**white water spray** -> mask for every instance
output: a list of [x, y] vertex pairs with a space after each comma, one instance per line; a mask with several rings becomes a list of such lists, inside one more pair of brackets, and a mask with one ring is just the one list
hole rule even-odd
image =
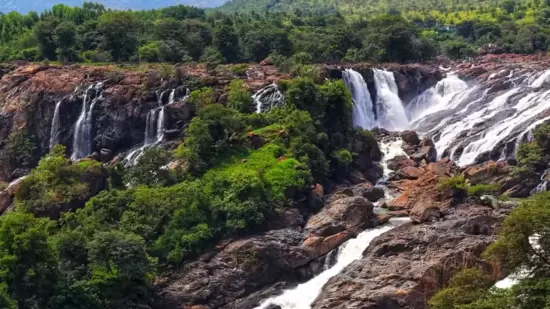
[[353, 108], [353, 125], [367, 130], [376, 127], [377, 122], [375, 116], [373, 104], [369, 90], [361, 74], [351, 69], [346, 69], [343, 73], [343, 78], [346, 85], [352, 94]]
[[285, 291], [282, 295], [269, 299], [262, 303], [257, 309], [264, 309], [271, 305], [277, 305], [284, 309], [310, 309], [312, 303], [321, 292], [324, 285], [334, 276], [340, 273], [343, 269], [354, 261], [360, 259], [364, 251], [373, 239], [392, 229], [393, 226], [388, 225], [365, 231], [356, 238], [348, 241], [339, 248], [337, 262], [334, 266], [323, 272], [309, 281], [299, 285], [294, 289]]
[[399, 97], [397, 84], [396, 84], [393, 72], [375, 69], [373, 68], [375, 84], [377, 92], [376, 108], [379, 127], [394, 131], [399, 131], [407, 129], [409, 126], [409, 122], [402, 102]]
[[91, 85], [85, 92], [83, 100], [81, 113], [76, 123], [73, 144], [73, 152], [71, 156], [71, 160], [75, 161], [91, 154], [92, 150], [92, 141], [93, 111], [95, 106], [102, 98], [103, 83], [101, 82], [94, 85]]

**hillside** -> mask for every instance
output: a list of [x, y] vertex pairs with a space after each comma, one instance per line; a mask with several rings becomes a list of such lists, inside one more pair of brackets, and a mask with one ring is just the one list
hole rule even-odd
[[117, 9], [125, 9], [140, 10], [157, 9], [181, 4], [207, 8], [208, 7], [214, 7], [222, 5], [225, 1], [223, 0], [157, 0], [153, 1], [143, 0], [98, 0], [94, 1], [74, 0], [54, 0], [32, 1], [19, 1], [11, 0], [9, 1], [2, 1], [0, 4], [0, 12], [7, 13], [13, 11], [21, 13], [26, 13], [30, 11], [41, 12], [49, 9], [56, 4], [62, 4], [70, 6], [80, 6], [85, 2], [93, 2], [103, 4], [108, 8]]
[[[405, 1], [395, 0], [232, 0], [221, 6], [219, 10], [227, 12], [246, 11], [262, 11], [267, 10], [281, 12], [297, 9], [309, 9], [321, 11], [325, 11], [329, 9], [339, 10], [345, 13], [384, 13], [394, 9], [402, 12], [417, 11], [425, 12], [434, 10], [439, 11], [450, 12], [480, 9], [487, 8], [495, 8], [505, 1], [499, 0], [410, 0]], [[521, 0], [511, 0], [519, 3], [527, 1]]]

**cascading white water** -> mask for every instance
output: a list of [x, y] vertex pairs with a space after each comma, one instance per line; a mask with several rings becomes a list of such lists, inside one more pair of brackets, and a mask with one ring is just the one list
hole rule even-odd
[[261, 113], [270, 110], [270, 109], [284, 104], [284, 96], [282, 92], [278, 88], [277, 84], [273, 83], [259, 90], [252, 96], [254, 104], [255, 104], [257, 113]]
[[376, 106], [377, 120], [379, 127], [394, 131], [399, 131], [407, 129], [409, 126], [409, 121], [407, 117], [405, 109], [398, 93], [398, 89], [393, 72], [386, 71], [377, 69], [373, 69], [374, 74], [374, 78], [377, 94]]
[[550, 169], [546, 169], [542, 174], [541, 179], [540, 177], [540, 182], [537, 186], [537, 187], [532, 190], [531, 192], [532, 196], [534, 194], [545, 192], [548, 191], [548, 185], [549, 183], [547, 179], [548, 174], [550, 171]]
[[[310, 309], [312, 303], [322, 291], [323, 286], [327, 283], [329, 279], [337, 275], [346, 267], [354, 261], [360, 259], [372, 240], [377, 237], [397, 226], [410, 222], [410, 218], [395, 218], [390, 220], [390, 224], [367, 230], [361, 233], [354, 239], [349, 240], [338, 248], [332, 251], [326, 259], [325, 271], [308, 281], [299, 285], [293, 289], [285, 291], [281, 295], [265, 300], [257, 309], [265, 309], [272, 305], [277, 305], [284, 309]], [[380, 147], [385, 156], [381, 163], [384, 170], [384, 175], [381, 181], [386, 179], [392, 171], [388, 167], [388, 161], [405, 152], [401, 149], [402, 139], [387, 139], [380, 143]], [[331, 255], [337, 253], [336, 263], [329, 267], [332, 260]], [[391, 194], [386, 194], [386, 199], [391, 198]]]
[[[501, 90], [494, 91], [493, 87], [500, 87], [503, 83], [488, 82], [487, 84], [481, 83], [472, 87], [462, 81], [452, 73], [435, 86], [413, 100], [407, 107], [408, 115], [413, 121], [412, 128], [417, 131], [433, 138], [439, 155], [448, 155], [461, 166], [465, 166], [475, 163], [480, 156], [489, 154], [494, 159], [505, 159], [511, 155], [512, 147], [519, 142], [539, 125], [550, 120], [550, 92], [547, 87], [550, 79], [550, 70], [537, 72], [519, 73], [512, 71], [505, 77], [498, 77], [506, 73], [502, 71], [495, 75], [493, 79], [502, 78], [508, 81], [510, 86]], [[507, 149], [503, 145], [510, 145]]]
[[[130, 152], [125, 158], [126, 166], [130, 166], [135, 165], [144, 152], [144, 150], [151, 146], [157, 145], [163, 142], [165, 137], [165, 128], [166, 106], [170, 105], [176, 102], [177, 98], [177, 89], [172, 89], [168, 99], [168, 103], [164, 106], [163, 98], [166, 91], [161, 92], [157, 92], [157, 99], [158, 107], [150, 110], [146, 116], [146, 125], [144, 137], [144, 144], [140, 147]], [[180, 101], [186, 101], [190, 94], [190, 90], [187, 88], [185, 96]]]
[[73, 152], [71, 156], [71, 160], [75, 161], [91, 154], [92, 148], [92, 139], [93, 111], [95, 106], [102, 98], [101, 92], [104, 84], [101, 82], [94, 85], [92, 85], [85, 91], [83, 100], [81, 113], [76, 123], [73, 144]]
[[377, 124], [370, 92], [365, 81], [360, 73], [351, 69], [346, 69], [343, 73], [343, 78], [346, 85], [352, 94], [353, 108], [353, 122], [354, 126], [363, 128], [364, 129], [373, 129]]
[[357, 238], [350, 240], [341, 246], [338, 250], [338, 256], [336, 264], [312, 279], [302, 284], [291, 290], [287, 290], [281, 295], [267, 300], [255, 309], [264, 309], [271, 305], [277, 305], [284, 309], [310, 309], [312, 303], [322, 291], [323, 286], [327, 283], [329, 279], [338, 274], [347, 266], [356, 260], [360, 259], [364, 250], [367, 248], [372, 240], [377, 237], [393, 228], [391, 225], [387, 225], [361, 232]]
[[52, 122], [50, 133], [49, 149], [52, 149], [55, 145], [59, 144], [59, 139], [60, 121], [59, 116], [62, 99], [56, 103], [56, 104], [53, 117]]

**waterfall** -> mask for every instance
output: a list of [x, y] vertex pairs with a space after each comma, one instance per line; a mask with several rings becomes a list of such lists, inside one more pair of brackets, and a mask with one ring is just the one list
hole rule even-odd
[[548, 182], [547, 178], [548, 174], [550, 171], [550, 169], [548, 169], [544, 171], [540, 179], [541, 182], [538, 184], [536, 188], [535, 188], [531, 191], [531, 195], [548, 191]]
[[87, 88], [84, 94], [81, 113], [76, 123], [75, 128], [73, 144], [73, 152], [70, 158], [74, 161], [85, 157], [91, 154], [92, 150], [92, 142], [93, 110], [98, 101], [102, 100], [101, 92], [104, 84], [101, 82]]
[[353, 125], [367, 130], [376, 127], [376, 119], [374, 111], [374, 107], [372, 102], [371, 95], [365, 82], [361, 74], [358, 72], [351, 69], [346, 69], [343, 73], [343, 78], [346, 85], [352, 94], [353, 110]]
[[[125, 158], [126, 166], [131, 166], [135, 165], [143, 153], [148, 147], [162, 143], [165, 137], [165, 130], [166, 106], [170, 105], [176, 102], [177, 98], [177, 89], [172, 89], [169, 96], [167, 104], [164, 106], [163, 98], [166, 91], [161, 92], [157, 91], [157, 99], [158, 107], [155, 108], [149, 111], [146, 116], [146, 125], [144, 137], [144, 142], [142, 146], [130, 152]], [[187, 88], [185, 95], [180, 101], [185, 101], [190, 95], [190, 90]]]
[[[368, 247], [372, 240], [397, 226], [410, 222], [410, 218], [394, 218], [390, 220], [390, 224], [363, 231], [355, 238], [348, 241], [336, 249], [328, 253], [325, 259], [325, 270], [320, 274], [308, 281], [297, 286], [293, 289], [284, 291], [281, 295], [270, 298], [266, 300], [259, 306], [255, 309], [266, 309], [272, 306], [279, 306], [283, 309], [310, 309], [311, 305], [322, 291], [323, 286], [333, 277], [337, 275], [353, 262], [363, 257], [363, 253]], [[384, 139], [381, 143], [381, 149], [384, 153], [384, 158], [381, 165], [384, 166], [384, 177], [380, 180], [383, 181], [392, 171], [387, 168], [388, 161], [399, 155], [404, 154], [401, 148], [402, 143], [402, 139]], [[333, 255], [337, 255], [335, 264], [330, 267]], [[386, 198], [391, 198], [391, 194], [386, 194]]]
[[59, 140], [60, 120], [59, 118], [60, 108], [62, 100], [59, 100], [56, 104], [53, 118], [51, 127], [50, 136], [49, 149], [52, 149], [55, 145], [59, 144]]
[[[521, 72], [516, 70], [504, 77], [499, 77], [504, 72], [500, 72], [488, 83], [482, 82], [469, 86], [452, 73], [412, 101], [406, 112], [413, 121], [411, 127], [415, 130], [432, 138], [435, 142], [438, 153], [448, 155], [460, 166], [467, 166], [475, 163], [480, 158], [489, 158], [495, 160], [508, 158], [513, 155], [513, 150], [538, 126], [550, 120], [550, 70], [534, 72]], [[504, 85], [503, 89], [496, 88]]]
[[256, 112], [259, 113], [265, 112], [275, 107], [282, 106], [284, 103], [284, 96], [275, 83], [273, 83], [261, 89], [255, 93], [252, 97], [254, 103], [256, 107]]
[[399, 131], [407, 129], [409, 126], [409, 122], [402, 102], [399, 97], [397, 84], [396, 84], [393, 72], [375, 69], [373, 69], [374, 75], [374, 79], [377, 93], [376, 108], [379, 126], [388, 130], [395, 131]]
[[332, 277], [337, 275], [347, 266], [356, 260], [360, 259], [364, 251], [369, 245], [372, 240], [393, 228], [394, 227], [390, 225], [368, 230], [361, 233], [354, 239], [350, 240], [341, 246], [339, 250], [336, 264], [312, 279], [302, 284], [291, 290], [287, 290], [281, 295], [267, 300], [255, 309], [265, 309], [272, 305], [277, 305], [284, 309], [310, 309], [312, 303], [321, 292], [323, 287]]

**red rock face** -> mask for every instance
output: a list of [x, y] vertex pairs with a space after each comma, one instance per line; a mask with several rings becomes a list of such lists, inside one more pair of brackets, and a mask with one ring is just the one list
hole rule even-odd
[[439, 161], [441, 162], [431, 163], [424, 169], [424, 173], [420, 173], [421, 169], [415, 170], [414, 176], [420, 176], [415, 180], [405, 181], [400, 184], [400, 188], [402, 189], [402, 194], [394, 200], [388, 203], [388, 208], [394, 210], [412, 209], [418, 204], [428, 204], [443, 209], [448, 208], [449, 204], [448, 197], [442, 196], [437, 187], [438, 183], [445, 178], [451, 176], [453, 167], [452, 163], [448, 161]]

